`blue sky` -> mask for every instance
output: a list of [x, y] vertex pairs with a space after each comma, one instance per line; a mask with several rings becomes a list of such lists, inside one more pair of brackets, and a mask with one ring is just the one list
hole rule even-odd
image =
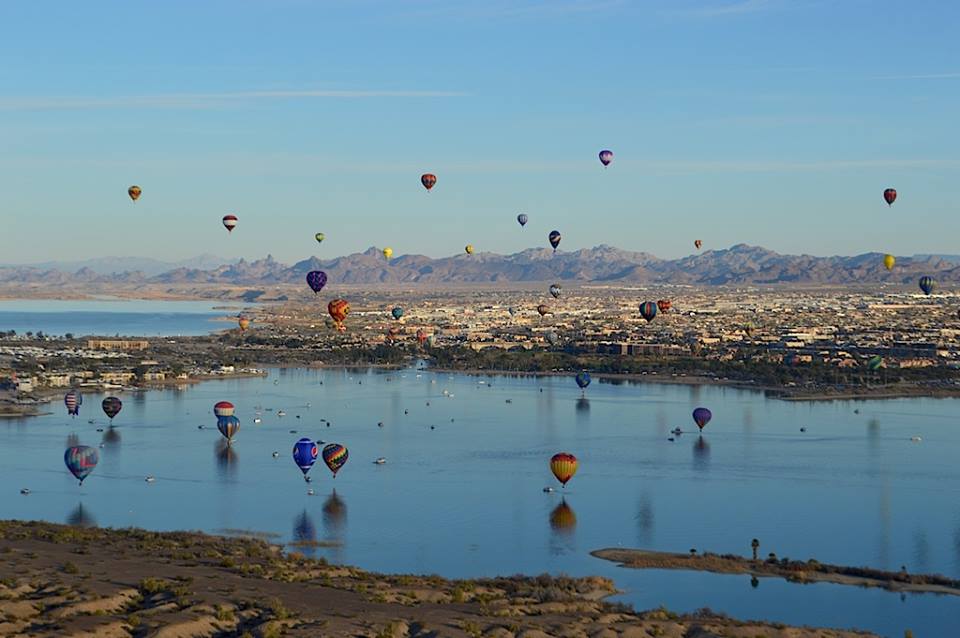
[[[126, 254], [176, 260], [202, 253], [251, 258], [271, 253], [283, 261], [344, 254], [374, 245], [436, 256], [458, 253], [466, 242], [497, 253], [544, 245], [550, 229], [561, 229], [567, 250], [605, 243], [673, 258], [691, 252], [695, 237], [714, 249], [745, 241], [782, 252], [822, 254], [960, 252], [954, 239], [960, 230], [960, 46], [960, 2], [851, 0], [389, 0], [166, 0], [162, 2], [32, 0], [0, 2], [0, 264]], [[229, 237], [219, 221], [225, 213], [238, 214], [240, 225]], [[438, 184], [429, 195], [418, 183], [421, 172], [437, 173]], [[885, 186], [897, 187], [901, 197], [890, 210], [880, 196]], [[607, 171], [596, 160], [603, 147], [617, 154]], [[135, 205], [125, 195], [134, 182], [145, 192]], [[531, 217], [523, 231], [514, 220], [520, 211]], [[318, 250], [312, 236], [320, 230], [329, 238]]]

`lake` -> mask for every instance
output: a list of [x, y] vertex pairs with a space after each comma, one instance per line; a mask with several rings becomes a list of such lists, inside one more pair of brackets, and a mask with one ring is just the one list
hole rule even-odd
[[[721, 387], [592, 382], [583, 397], [570, 377], [480, 377], [416, 371], [275, 369], [265, 378], [213, 381], [185, 388], [120, 395], [125, 404], [111, 431], [99, 407], [101, 396], [87, 395], [79, 418], [71, 420], [60, 403], [52, 415], [0, 423], [0, 484], [4, 485], [3, 517], [156, 529], [256, 530], [281, 543], [299, 539], [334, 541], [337, 546], [307, 552], [376, 571], [434, 573], [451, 577], [551, 573], [608, 575], [625, 592], [617, 598], [642, 609], [663, 605], [681, 612], [705, 606], [742, 618], [762, 618], [789, 623], [868, 629], [897, 638], [909, 627], [918, 636], [949, 636], [960, 621], [960, 598], [893, 593], [827, 584], [798, 585], [767, 578], [752, 588], [750, 577], [623, 569], [588, 555], [590, 550], [611, 546], [749, 554], [751, 538], [759, 538], [761, 554], [843, 564], [960, 576], [960, 431], [956, 398], [817, 403], [776, 401], [754, 392]], [[301, 435], [346, 445], [351, 457], [335, 480], [319, 460], [308, 486], [290, 457], [293, 444]], [[63, 449], [74, 434], [85, 445], [102, 445], [100, 464], [81, 488], [63, 466]], [[234, 401], [242, 426], [232, 447], [223, 446], [211, 411], [214, 401]], [[562, 490], [548, 469], [549, 457], [557, 451], [573, 452], [580, 460], [579, 472]], [[701, 404], [715, 415], [700, 439], [689, 413]], [[686, 432], [670, 442], [668, 431], [677, 426]]]
[[[113, 298], [102, 298], [89, 300], [0, 300], [0, 331], [15, 330], [21, 334], [31, 331], [60, 336], [70, 333], [76, 336], [90, 335], [139, 337], [204, 335], [216, 331], [235, 327], [235, 324], [217, 320], [224, 317], [237, 315], [243, 306], [237, 305], [228, 309], [215, 310], [212, 302], [198, 301], [138, 300]], [[220, 301], [219, 307], [227, 306]]]

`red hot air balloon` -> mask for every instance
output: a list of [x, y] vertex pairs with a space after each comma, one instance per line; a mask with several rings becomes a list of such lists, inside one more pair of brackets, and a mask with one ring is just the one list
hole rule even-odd
[[335, 323], [337, 330], [341, 332], [345, 332], [346, 328], [343, 322], [349, 313], [350, 309], [348, 302], [342, 299], [336, 299], [328, 303], [328, 311]]
[[213, 409], [215, 416], [222, 417], [233, 416], [235, 411], [235, 406], [231, 402], [225, 401], [220, 401], [215, 404]]
[[885, 201], [890, 207], [894, 203], [897, 197], [897, 191], [892, 188], [888, 188], [884, 190], [883, 195]]
[[235, 215], [229, 214], [222, 217], [222, 223], [225, 228], [230, 232], [235, 228], [238, 222], [238, 219]]
[[657, 301], [657, 305], [658, 309], [661, 313], [666, 312], [671, 309], [672, 305], [671, 300], [663, 299]]
[[437, 178], [434, 174], [426, 173], [421, 176], [421, 183], [429, 192], [437, 182]]
[[569, 453], [562, 452], [554, 455], [550, 461], [550, 468], [557, 480], [564, 486], [574, 475], [578, 468], [578, 462], [575, 456]]

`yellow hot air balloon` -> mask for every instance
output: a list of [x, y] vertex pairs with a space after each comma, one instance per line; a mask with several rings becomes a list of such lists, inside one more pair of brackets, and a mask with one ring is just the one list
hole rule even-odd
[[472, 244], [469, 244], [465, 246], [465, 250], [466, 254], [471, 255], [474, 253], [474, 248]]
[[322, 243], [323, 242], [325, 238], [325, 234], [321, 232], [315, 234], [315, 238], [318, 243]]
[[553, 455], [550, 461], [550, 468], [557, 480], [564, 486], [571, 479], [578, 469], [578, 462], [576, 458], [573, 454], [563, 452]]
[[246, 331], [250, 324], [250, 320], [246, 317], [242, 316], [238, 318], [238, 325], [241, 331], [242, 332]]
[[382, 250], [382, 254], [383, 254], [385, 258], [389, 260], [392, 257], [393, 253], [393, 249], [389, 247], [387, 247]]
[[896, 262], [895, 256], [888, 254], [884, 256], [883, 261], [884, 265], [887, 270], [892, 270]]

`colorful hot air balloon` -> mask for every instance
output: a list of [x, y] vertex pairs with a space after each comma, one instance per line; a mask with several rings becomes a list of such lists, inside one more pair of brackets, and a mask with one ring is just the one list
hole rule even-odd
[[700, 249], [702, 245], [702, 241], [700, 239], [696, 239], [694, 243], [696, 249], [698, 250]]
[[235, 412], [235, 406], [231, 402], [225, 401], [220, 401], [215, 404], [213, 410], [215, 416], [222, 417], [233, 416]]
[[325, 446], [322, 451], [322, 457], [325, 463], [332, 473], [335, 479], [338, 472], [348, 460], [348, 451], [343, 445], [332, 443]]
[[472, 244], [467, 244], [464, 249], [466, 254], [470, 255], [474, 254], [474, 248]]
[[639, 308], [639, 312], [644, 319], [649, 322], [655, 318], [658, 309], [657, 304], [651, 301], [648, 301], [641, 304]]
[[221, 434], [230, 442], [239, 430], [240, 428], [240, 420], [235, 416], [232, 415], [228, 416], [222, 416], [218, 418], [217, 427]]
[[238, 317], [238, 325], [241, 331], [241, 332], [245, 332], [249, 327], [251, 322], [249, 318], [242, 315]]
[[551, 331], [546, 333], [545, 338], [550, 345], [555, 346], [559, 343], [560, 337], [556, 333]]
[[884, 256], [883, 261], [884, 266], [888, 271], [893, 269], [896, 262], [895, 256], [888, 254]]
[[508, 307], [508, 312], [512, 318], [516, 313], [517, 312], [516, 308], [512, 306]]
[[701, 431], [710, 421], [712, 417], [712, 413], [708, 408], [698, 407], [693, 411], [692, 416], [693, 420], [698, 426]]
[[522, 214], [518, 214], [517, 219], [518, 223], [523, 227], [527, 224], [528, 220], [528, 215], [521, 213]]
[[892, 188], [886, 188], [883, 193], [883, 197], [886, 203], [890, 206], [894, 203], [897, 198], [897, 191]]
[[554, 230], [549, 233], [548, 238], [549, 243], [553, 248], [554, 253], [555, 253], [560, 243], [561, 239], [561, 235], [559, 231]]
[[437, 178], [434, 174], [426, 173], [421, 176], [421, 183], [429, 192], [437, 182]]
[[546, 304], [542, 304], [537, 306], [536, 310], [540, 315], [542, 317], [548, 314], [552, 314], [550, 309]]
[[614, 155], [612, 151], [608, 150], [602, 150], [599, 154], [599, 158], [604, 167], [607, 167], [612, 161]]
[[317, 445], [310, 439], [305, 437], [298, 440], [293, 447], [293, 459], [302, 472], [305, 481], [309, 481], [307, 475], [317, 459], [319, 453]]
[[422, 347], [427, 340], [428, 336], [426, 332], [422, 328], [418, 328], [416, 332], [416, 337], [418, 344]]
[[661, 312], [666, 312], [671, 309], [672, 305], [672, 301], [665, 299], [661, 299], [656, 302], [658, 310]]
[[874, 371], [878, 370], [884, 366], [884, 362], [883, 358], [877, 355], [870, 358], [867, 363], [868, 370]]
[[549, 292], [555, 299], [560, 297], [562, 293], [562, 287], [558, 284], [552, 284], [549, 288]]
[[391, 309], [391, 314], [395, 320], [401, 319], [404, 313], [403, 309], [398, 306]]
[[99, 459], [99, 455], [97, 449], [92, 447], [81, 445], [69, 447], [65, 452], [64, 457], [65, 465], [74, 476], [79, 480], [81, 485], [86, 477], [92, 472], [98, 463]]
[[930, 295], [936, 286], [936, 281], [932, 277], [928, 276], [922, 276], [919, 281], [919, 287], [926, 295]]
[[436, 341], [436, 337], [432, 334], [427, 337], [426, 341], [426, 345], [430, 348], [434, 348]]
[[385, 247], [382, 251], [382, 253], [387, 260], [391, 259], [392, 256], [394, 251], [391, 247]]
[[238, 219], [235, 215], [229, 214], [222, 217], [222, 223], [225, 228], [230, 232], [235, 228], [238, 222]]
[[317, 270], [318, 271], [310, 271], [306, 276], [306, 281], [308, 285], [315, 294], [319, 293], [327, 283], [328, 278], [325, 272]]
[[323, 242], [325, 238], [325, 234], [321, 232], [319, 232], [315, 234], [315, 239], [318, 243], [322, 243]]
[[584, 371], [581, 371], [576, 374], [575, 379], [577, 384], [580, 389], [584, 389], [591, 384], [591, 378], [588, 372]]
[[115, 397], [107, 397], [102, 402], [102, 408], [104, 412], [108, 417], [112, 423], [113, 418], [122, 410], [122, 404], [121, 400]]
[[75, 416], [79, 414], [79, 408], [82, 404], [83, 400], [82, 395], [78, 390], [71, 390], [65, 394], [64, 399], [65, 406], [66, 406], [68, 415]]
[[575, 456], [569, 453], [562, 452], [554, 455], [550, 461], [550, 469], [559, 482], [564, 486], [575, 474], [578, 468], [578, 462]]
[[135, 185], [131, 185], [128, 189], [128, 195], [135, 203], [139, 198], [141, 196], [142, 190], [139, 186]]
[[336, 299], [328, 303], [328, 311], [335, 323], [337, 330], [342, 332], [346, 329], [343, 322], [349, 313], [350, 308], [348, 302], [342, 299]]

